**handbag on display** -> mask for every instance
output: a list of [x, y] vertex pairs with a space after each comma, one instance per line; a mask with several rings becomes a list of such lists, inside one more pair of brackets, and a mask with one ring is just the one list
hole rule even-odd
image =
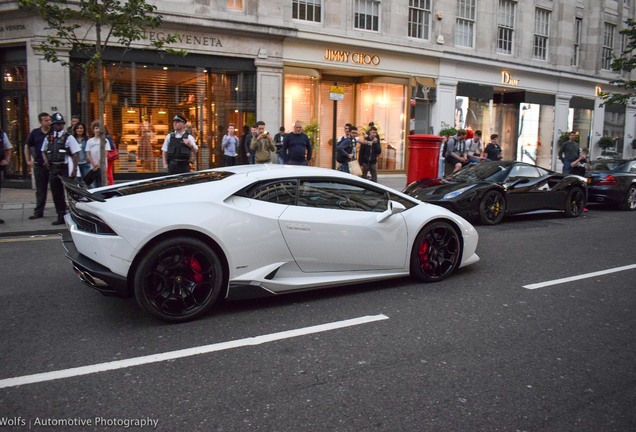
[[362, 176], [362, 170], [359, 164], [358, 160], [353, 160], [348, 162], [349, 169], [349, 173], [356, 176]]

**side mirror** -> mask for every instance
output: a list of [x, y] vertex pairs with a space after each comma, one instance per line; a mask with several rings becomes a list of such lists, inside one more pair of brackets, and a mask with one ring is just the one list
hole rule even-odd
[[377, 221], [382, 222], [391, 216], [402, 212], [406, 210], [405, 206], [397, 201], [389, 200], [387, 206], [387, 210], [381, 213], [377, 217]]

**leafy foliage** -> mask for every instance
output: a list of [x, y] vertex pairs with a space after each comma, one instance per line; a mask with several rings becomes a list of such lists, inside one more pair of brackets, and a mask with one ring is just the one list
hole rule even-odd
[[602, 149], [606, 149], [614, 147], [614, 145], [615, 141], [613, 137], [607, 136], [602, 136], [597, 142], [598, 146]]
[[[615, 72], [627, 74], [636, 68], [636, 58], [634, 58], [634, 50], [636, 50], [636, 20], [629, 18], [624, 22], [627, 27], [619, 32], [627, 37], [627, 42], [624, 50], [619, 57], [614, 57], [610, 68]], [[622, 89], [622, 91], [608, 92], [601, 92], [600, 95], [604, 100], [604, 104], [621, 104], [626, 105], [629, 103], [636, 103], [636, 81], [623, 78], [611, 81], [609, 83], [618, 89]]]
[[453, 127], [448, 127], [450, 128], [445, 128], [440, 130], [439, 132], [439, 136], [453, 136], [457, 134], [457, 129]]

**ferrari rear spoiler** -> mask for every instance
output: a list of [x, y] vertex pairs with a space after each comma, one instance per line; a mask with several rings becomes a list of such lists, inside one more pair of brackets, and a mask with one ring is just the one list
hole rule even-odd
[[70, 198], [76, 201], [91, 201], [106, 202], [106, 200], [101, 196], [92, 193], [88, 190], [86, 188], [82, 187], [74, 181], [68, 178], [60, 177], [61, 180]]

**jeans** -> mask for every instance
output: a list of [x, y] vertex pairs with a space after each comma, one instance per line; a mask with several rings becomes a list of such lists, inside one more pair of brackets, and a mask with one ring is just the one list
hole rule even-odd
[[575, 160], [570, 160], [567, 159], [563, 160], [563, 171], [562, 169], [563, 174], [570, 174], [571, 167], [571, 163]]

